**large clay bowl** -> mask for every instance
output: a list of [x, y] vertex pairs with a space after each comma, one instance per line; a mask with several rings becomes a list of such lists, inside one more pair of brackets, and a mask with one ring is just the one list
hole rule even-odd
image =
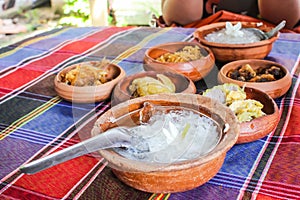
[[128, 159], [122, 156], [112, 149], [100, 150], [100, 154], [107, 160], [115, 175], [126, 184], [136, 189], [153, 193], [158, 193], [179, 192], [193, 189], [205, 183], [213, 177], [218, 172], [222, 165], [227, 152], [237, 141], [239, 133], [239, 124], [233, 112], [227, 107], [210, 98], [194, 94], [185, 94], [180, 93], [176, 94], [165, 94], [153, 95], [132, 99], [117, 105], [113, 107], [98, 118], [92, 131], [92, 135], [102, 134], [99, 132], [118, 126], [136, 126], [140, 116], [140, 111], [146, 101], [154, 105], [173, 107], [183, 109], [191, 109], [201, 113], [205, 114], [213, 119], [222, 127], [224, 127], [224, 123], [229, 125], [229, 129], [226, 133], [222, 132], [222, 136], [218, 144], [213, 149], [203, 156], [190, 160], [165, 164], [144, 162], [137, 160]]
[[[203, 78], [213, 69], [215, 62], [215, 58], [213, 54], [209, 48], [203, 46], [198, 43], [192, 42], [175, 42], [171, 43], [168, 43], [155, 46], [150, 48], [145, 52], [144, 61], [144, 69], [147, 71], [175, 71], [184, 75], [191, 79], [193, 81], [197, 81]], [[160, 62], [155, 59], [166, 53], [173, 53], [181, 49], [186, 46], [199, 46], [200, 50], [203, 57], [197, 60], [192, 61], [188, 62], [174, 63], [169, 62], [167, 63]]]
[[168, 77], [174, 84], [176, 89], [175, 93], [194, 93], [196, 92], [196, 88], [194, 83], [188, 78], [183, 75], [177, 73], [171, 72], [163, 72], [151, 71], [147, 71], [145, 72], [141, 72], [128, 76], [127, 76], [120, 81], [118, 82], [113, 91], [112, 95], [112, 99], [113, 105], [123, 102], [130, 99], [134, 98], [132, 94], [129, 89], [129, 87], [134, 79], [139, 78], [146, 77], [151, 77], [157, 79], [156, 75], [158, 74], [162, 74]]
[[100, 61], [90, 61], [86, 62], [79, 63], [69, 66], [65, 68], [57, 74], [54, 80], [55, 89], [58, 95], [64, 99], [76, 103], [92, 103], [101, 101], [109, 98], [115, 85], [123, 78], [126, 76], [125, 71], [119, 66], [111, 63], [105, 67], [108, 72], [107, 78], [111, 80], [101, 85], [93, 86], [75, 86], [69, 85], [62, 81], [61, 74], [65, 74], [69, 71], [75, 68], [79, 65], [89, 64], [90, 65], [98, 65]]
[[[205, 36], [210, 33], [223, 29], [225, 26], [226, 22], [219, 22], [203, 26], [197, 29], [194, 33], [194, 37], [203, 45], [209, 47], [212, 51], [216, 59], [221, 62], [226, 62], [238, 60], [243, 59], [261, 59], [266, 57], [270, 52], [272, 50], [273, 44], [279, 37], [279, 32], [271, 38], [266, 40], [262, 40], [258, 42], [243, 44], [224, 44], [220, 43], [210, 42], [205, 39]], [[262, 30], [266, 32], [272, 29], [272, 27], [263, 26], [259, 23], [251, 22], [241, 22], [243, 28], [257, 28]], [[231, 23], [235, 24], [238, 22], [233, 22]]]
[[[280, 64], [272, 61], [255, 59], [245, 59], [247, 60], [243, 60], [235, 61], [225, 64], [220, 70], [218, 74], [218, 79], [219, 83], [234, 83], [242, 87], [245, 85], [247, 87], [255, 88], [259, 90], [261, 90], [269, 95], [273, 98], [277, 98], [285, 94], [289, 89], [291, 85], [292, 79], [292, 78], [287, 68]], [[276, 66], [283, 70], [285, 74], [285, 76], [280, 79], [275, 81], [265, 82], [245, 82], [236, 80], [228, 77], [227, 74], [230, 70], [235, 69], [236, 69], [240, 66], [244, 65], [245, 64], [250, 64], [250, 65], [253, 69], [257, 69], [261, 67], [265, 67], [264, 68], [272, 66]]]
[[276, 128], [279, 118], [279, 113], [277, 104], [275, 102], [270, 96], [263, 92], [259, 90], [252, 88], [250, 88], [246, 87], [244, 91], [246, 92], [247, 98], [248, 99], [253, 99], [258, 101], [262, 103], [264, 106], [262, 110], [267, 115], [252, 120], [248, 122], [244, 122], [240, 123], [240, 134], [237, 143], [246, 143], [250, 142], [255, 141], [264, 137], [267, 135]]

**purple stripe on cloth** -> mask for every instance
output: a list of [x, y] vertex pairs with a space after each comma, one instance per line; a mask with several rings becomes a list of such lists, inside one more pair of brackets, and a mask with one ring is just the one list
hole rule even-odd
[[[58, 47], [63, 43], [77, 39], [90, 34], [96, 31], [99, 31], [99, 28], [91, 28], [88, 27], [84, 28], [77, 28], [75, 33], [74, 28], [70, 28], [66, 30], [64, 29], [63, 28], [60, 34], [54, 33], [53, 35], [41, 36], [43, 39], [37, 42], [32, 43], [28, 42], [29, 44], [21, 47], [20, 49], [14, 49], [12, 50], [13, 54], [9, 54], [6, 56], [2, 57], [0, 53], [0, 71], [5, 69], [8, 67], [14, 66], [21, 62], [25, 62], [24, 61], [37, 56], [40, 56], [51, 50], [51, 51], [57, 47]], [[38, 40], [39, 38], [38, 37], [34, 40]]]
[[195, 189], [186, 192], [178, 193], [172, 193], [169, 198], [169, 200], [218, 200], [236, 200], [236, 198], [238, 194], [238, 190], [233, 188], [227, 188], [221, 189], [225, 186], [221, 185], [215, 185], [208, 183], [206, 184], [201, 186]]
[[39, 150], [44, 147], [44, 145], [36, 144], [24, 140], [13, 138], [6, 137], [5, 140], [0, 140], [0, 170], [0, 179], [4, 178], [5, 176], [9, 174], [16, 169], [19, 168], [20, 165], [27, 160], [34, 154]]

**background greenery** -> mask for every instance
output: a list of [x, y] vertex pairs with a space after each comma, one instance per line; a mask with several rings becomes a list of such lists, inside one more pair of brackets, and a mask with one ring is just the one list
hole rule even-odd
[[[160, 0], [114, 0], [110, 1], [108, 0], [108, 6], [107, 10], [108, 16], [108, 24], [111, 25], [121, 26], [134, 25], [148, 25], [151, 17], [153, 14], [157, 16], [161, 15], [160, 6]], [[91, 22], [90, 7], [89, 0], [64, 0], [63, 12], [58, 24], [65, 26], [88, 26], [92, 25]]]

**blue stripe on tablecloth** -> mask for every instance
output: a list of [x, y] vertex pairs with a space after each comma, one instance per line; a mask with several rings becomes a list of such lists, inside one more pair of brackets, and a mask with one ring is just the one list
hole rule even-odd
[[[266, 58], [266, 59], [274, 61], [279, 63], [283, 65], [288, 68], [290, 72], [293, 67], [295, 67], [295, 61], [297, 60], [300, 53], [300, 34], [285, 34], [280, 36], [278, 40], [276, 40], [270, 53]], [[284, 49], [283, 47], [284, 44]]]
[[[48, 52], [52, 51], [61, 46], [61, 45], [88, 35], [96, 31], [99, 31], [99, 29], [93, 28], [84, 28], [76, 29], [76, 33], [73, 27], [68, 29], [62, 29], [61, 32], [54, 33], [50, 35], [45, 35], [47, 36], [42, 35], [27, 42], [29, 44], [23, 44], [16, 48], [10, 51], [0, 54], [0, 72], [8, 67], [11, 67], [25, 62], [38, 56], [44, 55]], [[38, 41], [33, 43], [32, 41]]]
[[23, 125], [10, 133], [8, 137], [13, 137], [30, 141], [33, 143], [37, 143], [41, 144], [42, 143], [47, 144], [66, 130], [75, 125], [75, 128], [82, 123], [78, 123], [84, 119], [88, 114], [90, 117], [96, 114], [96, 108], [103, 105], [103, 101], [99, 105], [84, 104], [80, 106], [73, 106], [59, 103], [45, 111], [40, 115], [33, 116], [32, 118]]

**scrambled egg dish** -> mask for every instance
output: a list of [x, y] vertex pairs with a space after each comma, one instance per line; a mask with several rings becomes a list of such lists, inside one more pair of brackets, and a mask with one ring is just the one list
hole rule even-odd
[[255, 118], [261, 117], [262, 116], [266, 114], [262, 111], [263, 105], [259, 101], [251, 99], [246, 99], [246, 94], [242, 88], [235, 84], [222, 84], [224, 85], [219, 85], [207, 90], [202, 95], [207, 96], [216, 100], [217, 100], [226, 105], [234, 112], [237, 117], [239, 122], [245, 122], [250, 121]]

